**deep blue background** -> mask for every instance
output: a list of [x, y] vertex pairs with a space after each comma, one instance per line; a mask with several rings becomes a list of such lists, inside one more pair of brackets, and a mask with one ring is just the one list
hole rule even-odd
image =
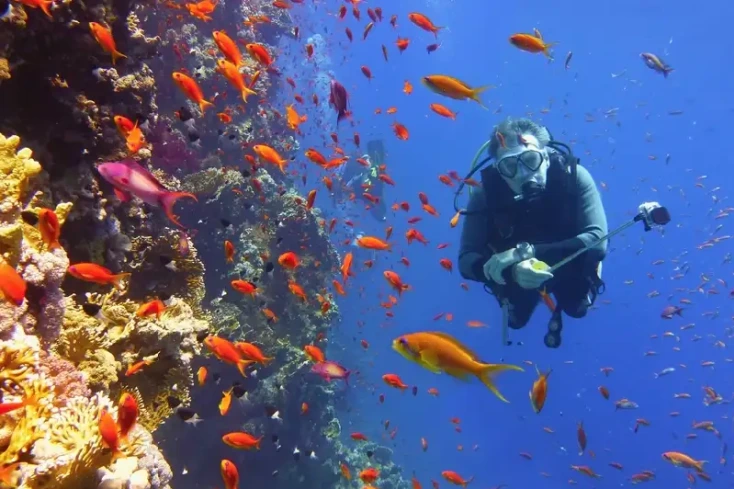
[[[340, 23], [333, 14], [343, 2], [324, 2], [306, 18], [300, 11], [302, 37], [325, 29], [334, 76], [350, 91], [354, 126], [343, 122], [338, 130], [343, 148], [354, 149], [346, 140], [357, 130], [364, 144], [371, 138], [386, 141], [388, 173], [398, 184], [385, 192], [386, 203], [410, 201], [411, 212], [390, 213], [386, 224], [377, 224], [356, 205], [351, 212], [362, 231], [382, 237], [388, 224], [394, 227], [393, 252], [381, 252], [371, 271], [357, 265], [357, 278], [350, 283], [349, 296], [339, 302], [344, 318], [326, 354], [359, 373], [348, 394], [354, 409], [343, 416], [343, 425], [374, 438], [387, 436], [382, 421], [400, 429], [391, 445], [408, 478], [414, 470], [425, 488], [447, 468], [475, 478], [474, 488], [506, 483], [513, 487], [566, 487], [568, 478], [581, 481], [585, 487], [618, 487], [642, 469], [657, 474], [650, 487], [686, 487], [685, 473], [661, 460], [661, 452], [675, 450], [708, 461], [714, 487], [731, 487], [732, 469], [718, 465], [722, 444], [712, 433], [699, 432], [696, 440], [686, 440], [692, 421], [715, 420], [724, 440], [731, 442], [730, 406], [703, 406], [703, 385], [713, 386], [728, 402], [733, 394], [731, 351], [713, 346], [716, 340], [731, 341], [732, 288], [715, 280], [731, 281], [732, 265], [722, 263], [732, 241], [698, 250], [720, 223], [716, 237], [732, 232], [729, 220], [713, 217], [732, 202], [727, 197], [732, 180], [730, 130], [732, 111], [730, 24], [734, 8], [731, 2], [620, 1], [616, 2], [498, 2], [463, 0], [452, 2], [361, 2], [362, 21], [350, 14]], [[532, 117], [548, 125], [556, 139], [569, 143], [601, 186], [610, 229], [625, 222], [643, 201], [656, 200], [669, 207], [674, 219], [663, 234], [635, 227], [613, 241], [603, 271], [608, 290], [585, 320], [567, 319], [563, 347], [555, 352], [541, 345], [548, 312], [540, 306], [528, 328], [512, 335], [525, 346], [502, 348], [499, 334], [500, 312], [493, 299], [472, 282], [467, 293], [457, 270], [451, 275], [437, 264], [443, 256], [456, 261], [460, 229], [449, 229], [453, 195], [436, 177], [453, 169], [464, 175], [477, 148], [487, 139], [493, 125], [508, 115]], [[542, 371], [552, 367], [547, 405], [540, 415], [534, 414], [526, 396], [535, 377], [534, 368], [504, 374], [498, 383], [511, 404], [502, 404], [478, 382], [465, 384], [446, 376], [437, 376], [408, 362], [390, 349], [391, 340], [406, 331], [445, 330], [471, 346], [488, 362], [537, 363]], [[440, 97], [420, 85], [420, 77], [430, 74], [450, 74], [474, 86], [497, 85], [482, 96], [488, 108]], [[553, 64], [540, 55], [520, 51], [507, 42], [510, 34], [540, 29], [547, 41], [557, 42]], [[396, 270], [413, 289], [403, 294], [390, 320], [379, 305], [390, 292], [381, 274], [389, 268]], [[445, 28], [439, 35], [440, 49], [429, 56], [424, 48], [437, 40], [408, 21], [409, 11], [420, 11]], [[328, 153], [321, 140], [334, 126], [311, 113], [302, 147], [314, 146]], [[676, 69], [667, 79], [646, 67], [638, 55], [653, 51]], [[420, 390], [417, 397], [389, 389], [380, 379], [384, 373], [396, 373]], [[408, 216], [423, 216], [417, 226], [431, 243], [407, 245], [404, 236]], [[576, 424], [583, 420], [595, 458], [577, 455]], [[362, 42], [368, 6], [384, 9], [384, 18]], [[682, 318], [660, 319], [662, 308], [688, 298]], [[420, 211], [418, 192], [425, 192], [442, 215], [436, 219]], [[570, 469], [570, 464], [590, 466], [605, 477], [592, 483]], [[459, 112], [456, 122], [439, 117], [428, 108], [435, 101]], [[409, 128], [410, 140], [398, 141], [389, 125], [396, 120]], [[613, 402], [626, 397], [640, 404], [637, 411], [615, 411]], [[310, 166], [308, 188], [321, 188], [319, 171]], [[412, 40], [402, 56], [393, 45], [398, 35]], [[719, 295], [696, 291], [705, 275]], [[652, 425], [632, 432], [637, 417], [647, 418]], [[469, 329], [467, 320], [484, 320], [490, 328]], [[676, 373], [656, 380], [653, 373], [674, 366]], [[676, 267], [688, 263], [688, 275], [675, 281]], [[431, 321], [440, 312], [454, 313], [454, 321]], [[612, 398], [606, 402], [596, 390], [602, 384], [609, 388]], [[408, 97], [402, 91], [404, 79], [413, 83], [414, 93]], [[569, 71], [562, 67], [566, 52], [574, 51]], [[463, 433], [455, 433], [451, 417], [460, 417]], [[375, 79], [368, 81], [359, 69], [369, 66]], [[624, 464], [622, 473], [607, 466], [612, 460]], [[356, 38], [349, 44], [343, 31], [348, 25]], [[425, 394], [430, 386], [441, 390], [438, 399]], [[615, 369], [608, 379], [599, 370], [605, 365]], [[431, 448], [424, 454], [419, 438], [426, 437]], [[389, 26], [390, 15], [398, 14], [398, 29]], [[389, 47], [389, 63], [382, 58], [381, 44]], [[395, 117], [383, 114], [390, 105], [399, 109]], [[412, 261], [409, 269], [398, 262], [403, 254]], [[673, 394], [689, 392], [692, 399], [674, 399]], [[704, 360], [716, 361], [714, 369], [700, 366]], [[713, 320], [702, 315], [711, 310], [721, 314]], [[371, 343], [366, 352], [358, 345], [361, 338]], [[519, 457], [519, 452], [532, 453], [532, 462]], [[696, 327], [681, 332], [680, 326], [694, 322]], [[378, 404], [377, 394], [386, 393], [385, 404]], [[604, 117], [609, 109], [617, 109], [616, 117]], [[442, 242], [451, 243], [446, 250], [435, 250]], [[316, 205], [329, 207], [321, 196]], [[668, 330], [677, 337], [659, 337]], [[303, 50], [303, 41], [290, 49]], [[654, 289], [661, 295], [647, 298]]]

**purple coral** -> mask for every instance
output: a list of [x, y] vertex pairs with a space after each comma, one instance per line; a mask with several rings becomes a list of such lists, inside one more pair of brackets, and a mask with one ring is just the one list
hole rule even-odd
[[200, 170], [201, 166], [198, 158], [194, 151], [190, 149], [183, 135], [178, 131], [172, 130], [169, 124], [165, 120], [160, 120], [155, 123], [150, 125], [150, 132], [148, 135], [149, 142], [153, 144], [152, 157], [152, 161], [154, 166], [170, 173], [180, 170], [186, 173], [194, 172]]
[[42, 351], [40, 353], [40, 369], [49, 379], [53, 383], [55, 394], [54, 403], [58, 406], [62, 406], [66, 404], [67, 400], [76, 397], [87, 397], [91, 396], [91, 392], [87, 384], [83, 373], [76, 369], [73, 363], [57, 356], [55, 354]]

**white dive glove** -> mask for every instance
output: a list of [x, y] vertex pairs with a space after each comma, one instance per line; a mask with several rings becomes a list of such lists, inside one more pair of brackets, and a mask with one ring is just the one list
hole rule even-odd
[[505, 280], [502, 273], [506, 268], [519, 262], [521, 259], [516, 251], [516, 247], [493, 255], [485, 264], [483, 268], [484, 274], [487, 279], [499, 284], [505, 285]]
[[524, 289], [536, 289], [542, 286], [544, 282], [554, 277], [552, 273], [537, 266], [538, 260], [534, 258], [531, 258], [520, 262], [514, 266], [513, 275], [517, 284]]

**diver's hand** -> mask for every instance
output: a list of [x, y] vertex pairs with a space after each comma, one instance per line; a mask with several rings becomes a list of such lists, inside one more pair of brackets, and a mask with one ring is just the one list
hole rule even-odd
[[489, 280], [502, 285], [505, 285], [505, 280], [502, 273], [506, 268], [519, 262], [520, 260], [515, 248], [511, 248], [511, 249], [495, 254], [485, 263], [483, 269], [485, 277]]
[[534, 265], [539, 262], [534, 258], [533, 258], [519, 262], [515, 265], [513, 271], [514, 278], [518, 285], [524, 289], [536, 289], [542, 286], [544, 282], [554, 277], [553, 274], [550, 272]]

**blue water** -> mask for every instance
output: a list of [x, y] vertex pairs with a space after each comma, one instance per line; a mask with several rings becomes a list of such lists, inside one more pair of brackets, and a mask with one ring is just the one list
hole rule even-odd
[[[343, 425], [376, 439], [398, 427], [394, 440], [385, 439], [408, 478], [414, 471], [425, 488], [446, 469], [476, 477], [471, 487], [566, 487], [572, 478], [583, 487], [611, 488], [629, 484], [630, 475], [646, 470], [655, 471], [650, 487], [687, 487], [686, 472], [660, 459], [664, 451], [680, 451], [707, 461], [713, 487], [732, 487], [731, 467], [718, 464], [723, 441], [732, 443], [729, 405], [703, 406], [703, 386], [712, 386], [728, 402], [732, 396], [730, 350], [713, 346], [716, 341], [731, 342], [732, 287], [715, 281], [731, 282], [732, 266], [723, 262], [733, 243], [726, 240], [709, 249], [695, 249], [711, 237], [732, 232], [729, 219], [713, 219], [730, 201], [729, 130], [733, 107], [729, 49], [720, 34], [728, 31], [734, 5], [724, 1], [698, 3], [624, 0], [617, 2], [495, 2], [466, 0], [451, 2], [364, 2], [359, 23], [349, 14], [341, 23], [331, 15], [343, 2], [324, 2], [307, 20], [326, 27], [333, 74], [350, 92], [354, 126], [342, 122], [338, 132], [344, 148], [354, 148], [346, 141], [357, 130], [363, 142], [382, 138], [387, 148], [387, 172], [398, 185], [385, 188], [386, 203], [409, 201], [411, 212], [390, 212], [386, 223], [377, 223], [357, 205], [352, 210], [359, 230], [382, 237], [388, 224], [393, 227], [393, 252], [380, 252], [371, 271], [358, 266], [347, 297], [339, 302], [343, 317], [326, 355], [359, 372], [348, 394], [353, 411], [343, 414]], [[642, 201], [661, 201], [674, 217], [663, 233], [635, 227], [613, 240], [603, 269], [607, 290], [584, 320], [565, 319], [564, 344], [559, 350], [549, 350], [541, 343], [549, 313], [540, 306], [527, 328], [511, 335], [524, 346], [503, 347], [500, 340], [500, 312], [495, 301], [475, 282], [464, 292], [458, 272], [449, 273], [437, 264], [444, 257], [457, 261], [460, 227], [449, 229], [454, 191], [438, 181], [438, 175], [453, 169], [464, 175], [477, 148], [486, 140], [494, 124], [509, 116], [528, 116], [547, 125], [557, 140], [569, 143], [600, 186], [611, 230], [629, 219]], [[404, 332], [449, 331], [489, 362], [535, 363], [543, 370], [552, 368], [547, 404], [541, 414], [534, 414], [527, 398], [535, 368], [503, 374], [498, 384], [511, 403], [501, 403], [478, 382], [465, 383], [421, 369], [390, 350], [391, 340]], [[419, 84], [421, 76], [446, 73], [474, 85], [497, 85], [482, 96], [488, 108], [440, 97]], [[530, 32], [538, 27], [547, 41], [556, 41], [555, 62], [515, 49], [506, 39], [515, 32]], [[403, 294], [390, 319], [380, 305], [390, 292], [381, 272], [394, 268], [413, 289]], [[445, 28], [437, 39], [408, 22], [407, 13], [418, 10]], [[646, 67], [638, 54], [653, 51], [676, 69], [667, 79]], [[388, 388], [380, 379], [384, 373], [396, 373], [420, 390], [417, 396]], [[408, 216], [424, 217], [416, 226], [431, 242], [407, 246], [404, 237]], [[699, 430], [697, 439], [685, 440], [693, 421], [714, 420], [723, 438]], [[367, 6], [384, 8], [384, 18], [362, 42]], [[576, 424], [583, 421], [595, 458], [577, 453]], [[682, 316], [666, 321], [659, 316], [664, 307], [690, 298]], [[323, 148], [324, 126], [309, 130], [301, 145]], [[421, 212], [417, 192], [425, 192], [441, 214], [438, 219]], [[435, 101], [459, 112], [456, 122], [439, 117], [428, 108]], [[410, 130], [410, 140], [398, 141], [390, 126], [396, 120]], [[592, 481], [569, 466], [588, 465], [604, 478]], [[614, 402], [625, 397], [639, 404], [638, 410], [615, 411]], [[309, 164], [307, 189], [319, 185], [320, 172]], [[398, 35], [411, 39], [410, 47], [401, 55], [393, 45]], [[677, 265], [691, 266], [686, 277], [673, 281]], [[652, 424], [633, 433], [635, 418], [645, 418]], [[655, 380], [653, 373], [675, 366], [677, 372]], [[489, 328], [468, 329], [467, 320], [485, 321]], [[438, 313], [453, 313], [453, 321], [432, 321]], [[414, 84], [412, 96], [402, 93], [404, 79]], [[427, 55], [425, 45], [440, 41], [440, 50]], [[719, 295], [695, 291], [704, 276], [710, 281], [703, 288]], [[596, 389], [603, 384], [612, 392], [605, 401]], [[375, 77], [369, 82], [359, 70], [365, 64]], [[569, 70], [563, 70], [566, 52], [574, 51]], [[349, 26], [356, 39], [350, 44], [342, 31]], [[451, 417], [460, 417], [462, 433], [456, 433]], [[397, 30], [388, 25], [391, 14], [399, 16]], [[382, 59], [381, 44], [389, 48], [389, 62]], [[441, 391], [436, 399], [425, 392], [430, 386]], [[403, 254], [412, 262], [408, 269], [398, 261]], [[429, 440], [428, 452], [421, 451], [421, 436]], [[608, 466], [609, 461], [624, 464], [623, 472]], [[367, 352], [358, 345], [361, 338], [371, 343]], [[399, 109], [394, 116], [383, 113], [390, 105]], [[692, 399], [675, 399], [673, 395], [685, 391]], [[702, 315], [712, 310], [721, 314], [713, 320]], [[715, 361], [713, 369], [700, 366], [701, 361]], [[519, 452], [530, 452], [534, 460], [521, 459]], [[607, 379], [599, 368], [615, 368]], [[448, 249], [436, 250], [438, 243], [450, 243]], [[661, 293], [655, 299], [646, 297], [654, 289]], [[680, 326], [691, 323], [696, 327], [681, 332]], [[661, 337], [668, 330], [677, 337]], [[347, 238], [342, 230], [335, 241]]]

